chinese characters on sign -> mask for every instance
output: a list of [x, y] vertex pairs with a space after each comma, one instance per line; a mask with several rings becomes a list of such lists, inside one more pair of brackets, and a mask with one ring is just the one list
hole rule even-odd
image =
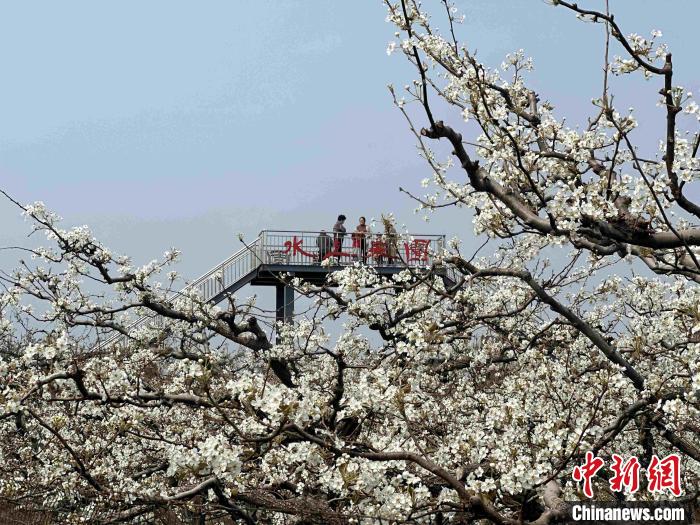
[[316, 258], [315, 254], [308, 252], [302, 249], [303, 240], [294, 235], [293, 241], [288, 240], [284, 242], [285, 249], [284, 253], [289, 254], [290, 250], [292, 251], [291, 255], [293, 256], [299, 254], [303, 255], [303, 256]]
[[[680, 483], [680, 459], [678, 455], [672, 454], [662, 459], [654, 454], [646, 471], [646, 477], [648, 481], [648, 490], [653, 493], [658, 493], [667, 489], [675, 496], [680, 496], [681, 492]], [[621, 492], [626, 489], [630, 493], [634, 493], [639, 490], [640, 478], [639, 473], [641, 465], [637, 457], [632, 457], [625, 461], [618, 454], [612, 454], [613, 462], [610, 466], [613, 473], [609, 480], [610, 489], [615, 492]], [[592, 479], [604, 465], [604, 461], [589, 451], [586, 455], [584, 464], [573, 469], [572, 477], [575, 482], [583, 482], [583, 491], [586, 497], [593, 498]]]
[[[428, 265], [429, 261], [429, 251], [431, 243], [430, 239], [413, 239], [409, 242], [403, 242], [406, 264], [416, 263]], [[385, 258], [393, 259], [398, 257], [396, 243], [392, 244], [394, 250], [390, 250], [387, 240], [379, 239], [377, 240], [370, 240], [367, 252], [367, 257], [373, 258], [375, 262], [381, 264]], [[282, 253], [292, 256], [298, 255], [319, 261], [319, 254], [314, 251], [308, 251], [304, 248], [303, 243], [304, 239], [294, 235], [291, 240], [287, 240], [283, 243], [284, 249]], [[324, 252], [323, 259], [331, 257], [354, 257], [358, 254], [344, 252], [337, 247], [338, 241], [336, 240], [335, 245], [331, 251]]]
[[370, 248], [368, 252], [368, 256], [371, 257], [380, 259], [381, 258], [387, 256], [388, 252], [387, 250], [387, 246], [385, 241], [377, 240], [372, 240], [370, 246]]
[[428, 251], [430, 244], [430, 240], [416, 239], [409, 243], [404, 243], [406, 255], [406, 260], [408, 263], [413, 262], [417, 262], [428, 263]]

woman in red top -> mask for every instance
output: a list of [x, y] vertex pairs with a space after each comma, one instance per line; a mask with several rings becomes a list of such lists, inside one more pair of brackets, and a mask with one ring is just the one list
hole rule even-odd
[[356, 227], [353, 237], [356, 241], [359, 247], [362, 260], [363, 263], [366, 263], [367, 255], [367, 234], [369, 233], [369, 229], [366, 223], [365, 217], [360, 217], [359, 223]]

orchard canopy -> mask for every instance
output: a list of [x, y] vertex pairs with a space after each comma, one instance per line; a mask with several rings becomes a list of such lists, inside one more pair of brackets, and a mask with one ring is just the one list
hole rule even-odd
[[[324, 284], [290, 282], [314, 307], [273, 331], [253, 301], [232, 297], [215, 307], [196, 293], [173, 295], [183, 285], [174, 268], [177, 250], [140, 268], [100, 243], [86, 227], [65, 229], [57, 216], [40, 203], [20, 205], [32, 228], [46, 235], [46, 247], [28, 249], [16, 270], [3, 272], [0, 300], [0, 502], [48, 513], [58, 522], [153, 522], [167, 515], [226, 523], [554, 523], [565, 514], [565, 501], [587, 499], [572, 473], [590, 451], [606, 463], [591, 481], [596, 499], [669, 499], [670, 491], [653, 491], [645, 474], [654, 458], [680, 457], [680, 498], [694, 506], [700, 486], [700, 204], [697, 200], [699, 107], [676, 79], [678, 73], [660, 32], [639, 35], [608, 11], [593, 11], [563, 0], [552, 1], [551, 17], [575, 16], [588, 25], [592, 44], [586, 52], [599, 52], [602, 67], [601, 85], [585, 127], [570, 127], [543, 93], [532, 90], [533, 61], [516, 51], [501, 64], [483, 64], [474, 51], [480, 43], [460, 41], [462, 16], [449, 1], [385, 0], [395, 37], [386, 52], [402, 56], [416, 68], [406, 87], [389, 89], [426, 163], [426, 194], [405, 197], [429, 214], [451, 206], [464, 209], [463, 237], [444, 247], [426, 273], [408, 269], [388, 278], [359, 263], [331, 274]], [[630, 108], [617, 107], [611, 79], [620, 75], [658, 88], [659, 120], [642, 129]], [[611, 491], [613, 456], [637, 457], [642, 468], [638, 492]], [[658, 150], [637, 147], [640, 137], [658, 139]], [[142, 315], [157, 316], [161, 321], [130, 327]], [[446, 270], [455, 278], [449, 285], [438, 274]]]

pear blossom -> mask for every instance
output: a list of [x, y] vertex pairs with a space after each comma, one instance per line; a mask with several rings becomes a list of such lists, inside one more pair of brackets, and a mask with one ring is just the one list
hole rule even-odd
[[[390, 88], [397, 110], [407, 119], [428, 175], [414, 181], [431, 192], [415, 199], [426, 217], [450, 205], [462, 210], [470, 227], [436, 254], [432, 268], [406, 268], [387, 278], [364, 264], [347, 265], [318, 285], [287, 274], [279, 276], [313, 307], [290, 322], [271, 322], [250, 297], [232, 296], [217, 306], [206, 302], [194, 287], [176, 294], [178, 250], [173, 249], [142, 266], [104, 246], [85, 225], [69, 228], [41, 202], [21, 206], [32, 231], [45, 235], [47, 246], [34, 249], [32, 260], [3, 275], [0, 296], [0, 503], [31, 502], [50, 510], [63, 522], [154, 521], [166, 511], [183, 520], [197, 513], [212, 522], [225, 514], [239, 523], [405, 523], [524, 522], [548, 523], [565, 517], [560, 502], [581, 499], [571, 473], [589, 451], [608, 461], [613, 455], [645, 457], [679, 454], [684, 493], [697, 494], [700, 486], [699, 421], [700, 417], [700, 210], [687, 187], [698, 181], [696, 105], [680, 85], [665, 91], [674, 66], [657, 30], [649, 37], [610, 30], [615, 54], [606, 73], [642, 75], [659, 84], [665, 116], [659, 148], [647, 153], [636, 144], [641, 127], [634, 114], [606, 89], [593, 99], [587, 126], [571, 125], [533, 86], [534, 62], [519, 48], [498, 65], [485, 64], [470, 47], [436, 28], [441, 16], [449, 28], [464, 20], [451, 1], [430, 16], [419, 2], [386, 0], [387, 19], [396, 33], [386, 52], [404, 54], [417, 72], [400, 97]], [[566, 10], [591, 23], [617, 24], [617, 19], [558, 0], [552, 17]], [[438, 97], [449, 112], [439, 121], [430, 109]], [[601, 499], [615, 498], [605, 483], [600, 483]], [[651, 500], [660, 497], [640, 490], [634, 498]], [[470, 252], [472, 234], [484, 246]]]

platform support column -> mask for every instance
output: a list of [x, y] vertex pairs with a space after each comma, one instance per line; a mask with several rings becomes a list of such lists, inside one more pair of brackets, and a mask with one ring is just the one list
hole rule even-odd
[[[293, 321], [294, 309], [294, 289], [290, 286], [280, 284], [276, 284], [276, 322], [290, 323]], [[278, 343], [280, 341], [279, 334], [276, 338]]]

